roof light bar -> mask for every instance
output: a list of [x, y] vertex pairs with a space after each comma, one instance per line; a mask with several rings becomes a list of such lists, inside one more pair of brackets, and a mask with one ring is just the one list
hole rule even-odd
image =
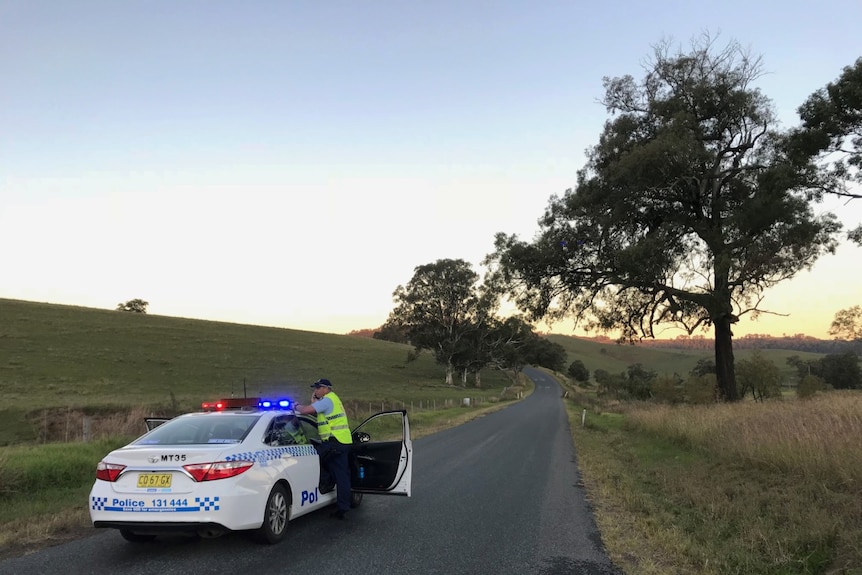
[[293, 402], [289, 399], [285, 398], [274, 400], [270, 399], [250, 398], [228, 398], [210, 402], [203, 402], [200, 408], [204, 411], [218, 411], [248, 409], [275, 410], [290, 410], [293, 406]]

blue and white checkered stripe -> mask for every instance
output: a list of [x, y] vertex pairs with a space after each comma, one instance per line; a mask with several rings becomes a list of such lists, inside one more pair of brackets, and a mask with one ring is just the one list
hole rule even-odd
[[[220, 511], [220, 496], [204, 497], [195, 497], [195, 505], [186, 507], [167, 507], [163, 506], [153, 507], [139, 506], [141, 507], [127, 507], [123, 506], [109, 505], [109, 497], [93, 496], [91, 499], [91, 508], [95, 511], [113, 511], [122, 512], [126, 511], [141, 512], [181, 512]], [[146, 499], [140, 502], [142, 503], [146, 502]]]
[[199, 506], [199, 511], [219, 511], [220, 508], [219, 503], [219, 496], [215, 496], [213, 497], [196, 497], [195, 501]]
[[279, 459], [284, 455], [299, 456], [303, 456], [318, 455], [313, 445], [292, 445], [294, 446], [275, 447], [270, 449], [235, 453], [224, 458], [228, 461], [253, 461], [265, 463], [272, 460]]

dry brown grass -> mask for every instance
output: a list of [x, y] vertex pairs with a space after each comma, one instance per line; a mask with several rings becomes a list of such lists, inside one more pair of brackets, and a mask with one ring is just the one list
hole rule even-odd
[[727, 405], [669, 407], [665, 406], [645, 406], [628, 412], [627, 419], [633, 425], [725, 457], [739, 457], [754, 464], [767, 466], [783, 472], [802, 474], [826, 483], [856, 490], [862, 488], [862, 450], [858, 447], [862, 433], [862, 394], [855, 392], [832, 392], [804, 400], [788, 400]]
[[37, 520], [26, 518], [6, 524], [0, 530], [0, 560], [7, 558], [24, 555], [42, 549], [94, 534], [87, 509], [83, 505], [72, 508], [64, 509], [52, 514], [40, 515]]
[[862, 496], [858, 442], [862, 428], [862, 393], [832, 392], [811, 400], [703, 406], [672, 407], [633, 403], [589, 415], [586, 427], [580, 427], [581, 402], [567, 404], [584, 479], [608, 553], [627, 575], [862, 575]]
[[164, 415], [164, 413], [155, 413], [143, 406], [133, 408], [115, 409], [95, 414], [87, 414], [83, 410], [62, 408], [45, 410], [37, 414], [33, 420], [41, 443], [58, 442], [67, 443], [87, 440], [97, 440], [110, 437], [137, 437], [145, 432], [144, 418], [157, 415]]

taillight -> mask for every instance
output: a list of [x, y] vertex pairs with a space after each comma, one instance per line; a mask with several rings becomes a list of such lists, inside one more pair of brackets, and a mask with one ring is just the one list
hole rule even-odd
[[182, 467], [190, 473], [197, 482], [209, 481], [228, 478], [240, 475], [252, 467], [254, 461], [221, 461], [223, 462], [193, 464], [189, 464]]
[[97, 466], [96, 474], [96, 478], [102, 480], [110, 482], [115, 482], [126, 466], [124, 465], [108, 463], [102, 460]]

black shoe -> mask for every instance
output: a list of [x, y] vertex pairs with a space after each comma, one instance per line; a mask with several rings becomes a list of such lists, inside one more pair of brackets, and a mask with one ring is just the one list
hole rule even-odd
[[331, 512], [330, 517], [335, 519], [344, 520], [346, 519], [346, 511], [340, 510]]

